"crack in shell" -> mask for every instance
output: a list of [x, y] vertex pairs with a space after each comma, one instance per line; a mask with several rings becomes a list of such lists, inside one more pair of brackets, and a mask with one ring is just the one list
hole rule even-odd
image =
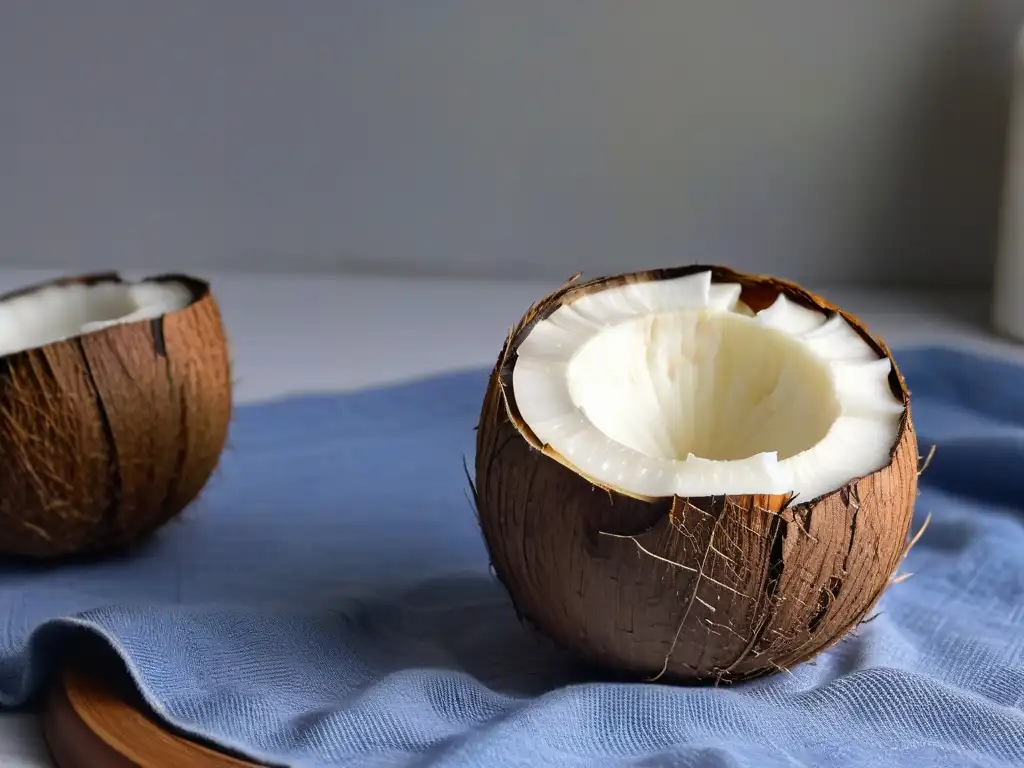
[[119, 456], [110, 416], [82, 339], [79, 337], [74, 339], [75, 346], [80, 356], [86, 380], [93, 396], [104, 439], [111, 448], [109, 455], [109, 493], [106, 507], [103, 511], [93, 536], [95, 541], [100, 541], [117, 538], [118, 534], [121, 499], [123, 491], [122, 487], [121, 460]]
[[150, 325], [151, 333], [153, 337], [154, 350], [158, 357], [167, 358], [166, 340], [164, 334], [164, 319], [162, 315], [151, 320]]

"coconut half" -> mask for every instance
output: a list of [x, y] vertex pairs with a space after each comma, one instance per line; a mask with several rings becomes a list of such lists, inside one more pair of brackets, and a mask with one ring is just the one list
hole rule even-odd
[[510, 334], [492, 374], [478, 429], [475, 500], [494, 567], [522, 615], [555, 640], [594, 661], [637, 675], [686, 681], [744, 679], [791, 667], [828, 647], [860, 622], [880, 597], [904, 554], [916, 496], [918, 458], [907, 389], [883, 341], [874, 338], [856, 318], [790, 282], [701, 265], [627, 274], [566, 286], [532, 307]]
[[135, 543], [181, 512], [201, 491], [216, 467], [226, 440], [232, 400], [227, 343], [217, 304], [206, 282], [186, 275], [164, 275], [130, 284], [113, 272], [58, 280], [0, 296], [0, 453], [7, 464], [0, 480], [0, 552], [41, 558], [102, 551]]

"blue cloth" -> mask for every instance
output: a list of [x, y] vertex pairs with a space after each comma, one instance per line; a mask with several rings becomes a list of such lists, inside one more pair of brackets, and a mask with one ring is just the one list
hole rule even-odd
[[486, 374], [473, 372], [346, 396], [306, 397], [239, 408], [221, 472], [195, 508], [136, 554], [99, 564], [39, 569], [0, 563], [0, 705], [15, 707], [36, 691], [53, 653], [78, 625], [102, 636], [125, 658], [149, 702], [167, 721], [257, 759], [289, 766], [531, 766], [872, 766], [1024, 766], [1024, 369], [941, 349], [907, 350], [898, 356], [914, 394], [914, 412], [923, 445], [939, 443], [919, 500], [917, 524], [931, 511], [933, 522], [904, 565], [916, 575], [885, 593], [879, 617], [835, 649], [786, 675], [726, 689], [682, 689], [659, 685], [597, 682], [519, 625], [502, 590], [493, 582], [466, 489], [462, 458], [469, 457]]

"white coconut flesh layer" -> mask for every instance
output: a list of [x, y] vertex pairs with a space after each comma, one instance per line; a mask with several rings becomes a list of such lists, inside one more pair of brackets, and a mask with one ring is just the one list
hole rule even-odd
[[889, 388], [890, 360], [880, 357], [844, 318], [805, 308], [780, 295], [773, 305], [755, 314], [741, 301], [739, 284], [712, 284], [710, 271], [675, 279], [629, 284], [593, 293], [561, 307], [533, 327], [518, 349], [512, 376], [512, 391], [520, 415], [537, 439], [578, 472], [603, 485], [640, 497], [794, 493], [807, 502], [887, 465], [898, 436], [904, 405]]
[[91, 285], [77, 284], [49, 286], [0, 302], [0, 357], [24, 350], [38, 348], [57, 341], [93, 332], [114, 325], [150, 319], [185, 308], [192, 302], [191, 290], [178, 282], [144, 281], [136, 283], [99, 282]]

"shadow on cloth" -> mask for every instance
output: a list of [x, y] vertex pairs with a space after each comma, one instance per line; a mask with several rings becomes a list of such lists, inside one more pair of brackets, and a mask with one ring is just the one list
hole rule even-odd
[[405, 668], [442, 668], [465, 673], [494, 691], [518, 697], [535, 696], [569, 684], [609, 680], [608, 674], [580, 660], [557, 646], [519, 617], [508, 595], [496, 580], [488, 574], [464, 574], [439, 577], [421, 582], [405, 590], [350, 598], [340, 610], [345, 622], [394, 670]]

